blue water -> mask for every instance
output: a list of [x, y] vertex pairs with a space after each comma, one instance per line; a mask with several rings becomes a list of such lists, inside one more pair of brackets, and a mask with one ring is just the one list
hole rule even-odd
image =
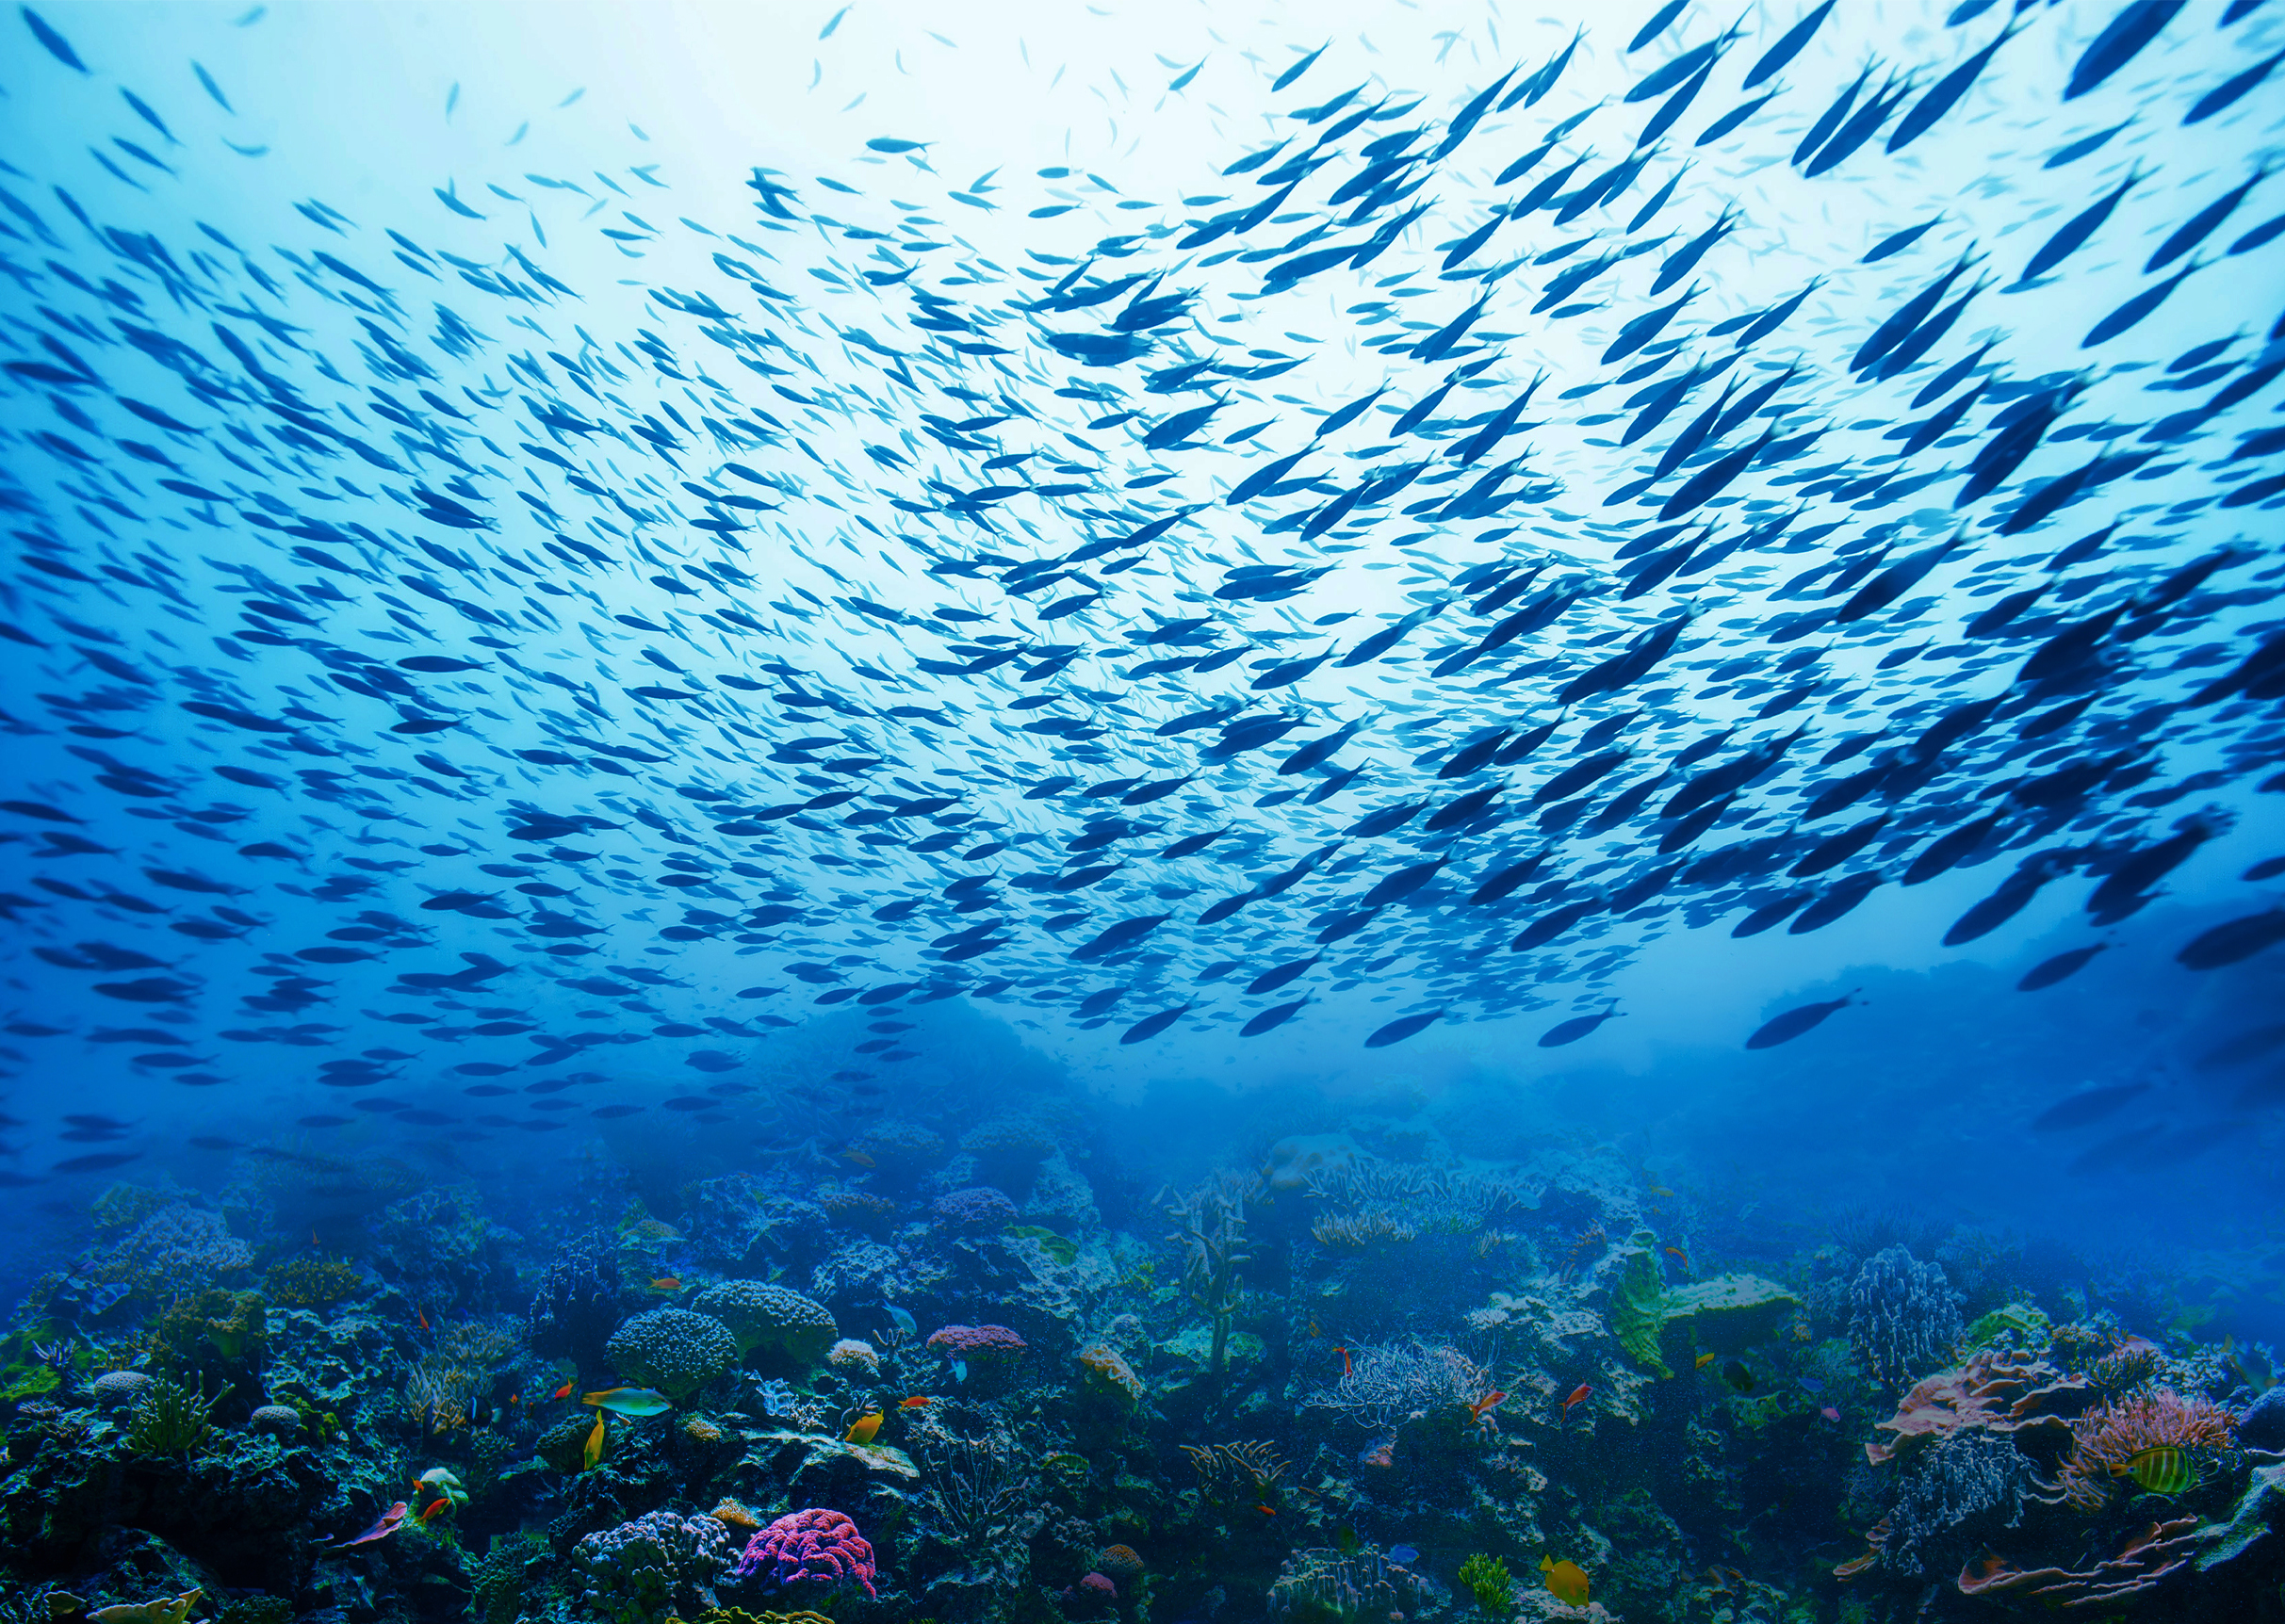
[[[567, 1255], [615, 1259], [608, 1311], [628, 1315], [748, 1276], [811, 1292], [857, 1337], [887, 1309], [1123, 1349], [1146, 1389], [1112, 1437], [1053, 1397], [1070, 1361], [954, 1398], [1025, 1459], [1128, 1448], [1136, 1489], [1061, 1503], [1027, 1560], [955, 1584], [941, 1494], [877, 1542], [911, 1616], [1459, 1610], [1463, 1556], [1500, 1553], [1539, 1607], [1541, 1550], [1578, 1557], [1623, 1616], [1713, 1616], [1732, 1569], [1821, 1617], [1904, 1607], [1916, 1571], [1966, 1617], [2010, 1602], [1899, 1555], [1838, 1590], [1829, 1569], [1917, 1500], [1843, 1474], [1903, 1389], [1973, 1351], [1948, 1332], [1886, 1369], [1844, 1300], [1891, 1245], [1940, 1265], [1964, 1325], [2017, 1302], [2066, 1327], [2030, 1352], [2163, 1343], [2164, 1389], [2244, 1413], [2285, 1326], [2276, 1177], [2285, 1084], [2280, 570], [2278, 17], [2261, 4], [1969, 4], [1539, 18], [1450, 6], [1186, 14], [1115, 8], [45, 6], [0, 20], [5, 303], [7, 1082], [0, 1155], [15, 1448], [110, 1364], [166, 1373], [168, 1298], [340, 1259], [363, 1283], [334, 1313], [376, 1325], [339, 1441], [261, 1442], [250, 1416], [318, 1335], [271, 1302], [268, 1355], [199, 1356], [233, 1450], [301, 1451], [321, 1486], [237, 1543], [200, 1544], [156, 1505], [0, 1480], [0, 1563], [105, 1601], [193, 1583], [360, 1619], [462, 1606], [487, 1550], [549, 1529], [555, 1583], [585, 1534], [722, 1496], [885, 1516], [880, 1484], [845, 1504], [759, 1469], [511, 1478], [400, 1537], [362, 1590], [296, 1551], [363, 1530], [424, 1466], [543, 1439], [541, 1391], [628, 1373], [529, 1331]], [[1750, 1273], [1799, 1295], [1793, 1340], [1757, 1335], [1748, 1384], [1519, 1351], [1486, 1293], [1540, 1291], [1611, 1325], [1636, 1248], [1665, 1289]], [[1340, 1342], [1446, 1347], [1530, 1412], [1396, 1489], [1314, 1396]], [[1221, 1177], [1262, 1180], [1237, 1331], [1269, 1351], [1202, 1378], [1163, 1208]], [[396, 1392], [449, 1324], [495, 1327], [483, 1414], [407, 1436]], [[1210, 1517], [1179, 1447], [1274, 1437], [1307, 1494]], [[2276, 1556], [2148, 1573], [2132, 1604], [2276, 1617]], [[2071, 1565], [2119, 1551], [2130, 1489], [2096, 1534], [1958, 1519], [1926, 1550]], [[1754, 1532], [1617, 1462], [1689, 1448], [1743, 1523], [1777, 1478], [1812, 1483]], [[880, 1377], [779, 1371], [818, 1417], [922, 1390], [913, 1346]], [[1408, 1551], [1359, 1599], [1293, 1600], [1293, 1552]], [[2232, 1444], [2171, 1504], [2222, 1524], [2260, 1460]], [[1155, 1566], [1109, 1600], [1084, 1586], [1082, 1523]], [[1552, 1407], [1574, 1382], [1623, 1389], [1582, 1454]], [[1552, 1475], [1570, 1498], [1534, 1522], [1464, 1512]], [[1665, 1509], [1623, 1566], [1611, 1506], [1636, 1489]], [[1013, 1203], [972, 1234], [933, 1203], [982, 1184]], [[1706, 1456], [1681, 1390], [1753, 1444]], [[153, 1211], [205, 1239], [181, 1255], [134, 1240]], [[724, 1388], [677, 1408], [768, 1419]], [[123, 1528], [177, 1551], [122, 1567]]]

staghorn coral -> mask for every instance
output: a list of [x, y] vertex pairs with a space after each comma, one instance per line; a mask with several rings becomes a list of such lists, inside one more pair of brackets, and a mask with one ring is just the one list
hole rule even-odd
[[693, 1300], [696, 1313], [710, 1316], [727, 1328], [740, 1357], [755, 1353], [806, 1370], [824, 1357], [839, 1335], [833, 1315], [819, 1304], [785, 1287], [752, 1279], [730, 1279], [707, 1288]]
[[1200, 1498], [1210, 1503], [1225, 1507], [1260, 1502], [1289, 1468], [1273, 1444], [1256, 1439], [1203, 1446], [1181, 1446], [1196, 1470]]
[[2063, 1465], [2059, 1480], [2067, 1502], [2081, 1511], [2098, 1512], [2108, 1502], [2114, 1477], [2143, 1450], [2170, 1446], [2191, 1451], [2227, 1449], [2231, 1443], [2235, 1418], [2229, 1410], [2197, 1396], [2184, 1397], [2162, 1389], [2105, 1403], [2088, 1411], [2071, 1425], [2073, 1448]]
[[1406, 1243], [1416, 1240], [1420, 1231], [1397, 1210], [1383, 1207], [1375, 1207], [1355, 1212], [1330, 1212], [1320, 1214], [1312, 1221], [1311, 1235], [1322, 1245], [1334, 1250], [1361, 1251], [1378, 1243]]
[[1471, 1593], [1479, 1611], [1491, 1618], [1503, 1619], [1512, 1615], [1514, 1606], [1512, 1579], [1505, 1561], [1478, 1553], [1469, 1557], [1461, 1566], [1457, 1575], [1460, 1584]]
[[731, 1577], [741, 1581], [759, 1576], [782, 1585], [807, 1581], [837, 1585], [853, 1582], [862, 1587], [868, 1597], [877, 1599], [873, 1549], [845, 1514], [824, 1509], [810, 1509], [782, 1516], [753, 1535], [738, 1557]]
[[1896, 1435], [1892, 1443], [1868, 1442], [1864, 1447], [1868, 1461], [1876, 1466], [1891, 1460], [1906, 1450], [1971, 1428], [2015, 1436], [2018, 1447], [2029, 1442], [2058, 1454], [2071, 1443], [2070, 1419], [2083, 1410], [2090, 1389], [2083, 1378], [2064, 1373], [2034, 1355], [2017, 1350], [1993, 1348], [1976, 1354], [1963, 1366], [1922, 1380], [1905, 1394], [1893, 1420], [1876, 1423], [1876, 1429]]
[[1330, 1548], [1295, 1551], [1285, 1561], [1268, 1593], [1268, 1613], [1272, 1618], [1308, 1624], [1379, 1624], [1408, 1613], [1421, 1583], [1412, 1574], [1375, 1553], [1345, 1554]]
[[708, 1314], [675, 1308], [661, 1308], [639, 1314], [621, 1324], [603, 1350], [610, 1364], [631, 1383], [657, 1388], [679, 1403], [736, 1366], [739, 1356], [738, 1343], [723, 1322]]
[[186, 1194], [178, 1188], [157, 1188], [121, 1181], [106, 1186], [90, 1204], [88, 1215], [97, 1227], [107, 1229], [119, 1228], [139, 1224], [161, 1210], [185, 1201]]
[[1258, 1177], [1226, 1172], [1170, 1200], [1171, 1190], [1162, 1191], [1157, 1199], [1176, 1226], [1168, 1238], [1177, 1247], [1182, 1259], [1184, 1290], [1194, 1307], [1208, 1316], [1212, 1330], [1208, 1372], [1218, 1384], [1226, 1374], [1228, 1342], [1244, 1292], [1239, 1272], [1251, 1256], [1247, 1237], [1247, 1208], [1262, 1192]]
[[612, 1624], [648, 1624], [664, 1613], [686, 1616], [699, 1607], [717, 1605], [712, 1586], [733, 1559], [732, 1538], [726, 1525], [709, 1517], [682, 1517], [668, 1511], [654, 1511], [612, 1529], [585, 1535], [571, 1550], [571, 1561], [581, 1583], [581, 1600]]
[[1948, 1356], [1964, 1331], [1958, 1302], [1938, 1264], [1918, 1262], [1903, 1246], [1890, 1246], [1866, 1260], [1851, 1286], [1852, 1315], [1849, 1325], [1850, 1339], [1883, 1380], [1897, 1383], [1915, 1369]]
[[1306, 1407], [1330, 1409], [1354, 1422], [1378, 1429], [1468, 1407], [1493, 1389], [1488, 1373], [1453, 1347], [1415, 1340], [1408, 1343], [1353, 1346], [1348, 1368], [1330, 1390], [1311, 1397]]
[[922, 1452], [922, 1460], [927, 1489], [927, 1520], [935, 1533], [948, 1544], [973, 1551], [1000, 1551], [1012, 1544], [1011, 1533], [1024, 1511], [1030, 1486], [1016, 1465], [1012, 1443], [1003, 1437], [965, 1437], [941, 1434]]
[[2040, 1602], [2045, 1608], [2073, 1611], [2113, 1606], [2155, 1590], [2161, 1582], [2188, 1564], [2197, 1550], [2199, 1518], [2187, 1517], [2168, 1521], [2155, 1521], [2125, 1542], [2116, 1555], [2080, 1571], [2051, 1567], [2025, 1570], [1992, 1553], [1965, 1566], [1954, 1583], [1962, 1595], [1976, 1597], [2004, 1592]]

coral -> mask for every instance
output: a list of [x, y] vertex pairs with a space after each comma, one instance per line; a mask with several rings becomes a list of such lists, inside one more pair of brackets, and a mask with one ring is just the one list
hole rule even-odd
[[873, 1549], [845, 1514], [824, 1509], [809, 1509], [782, 1516], [751, 1537], [732, 1570], [732, 1577], [741, 1581], [761, 1575], [781, 1585], [802, 1581], [816, 1581], [830, 1584], [856, 1583], [872, 1598], [877, 1598]]
[[1213, 1331], [1207, 1371], [1217, 1384], [1226, 1374], [1229, 1340], [1244, 1292], [1239, 1272], [1251, 1256], [1247, 1237], [1247, 1206], [1259, 1194], [1257, 1179], [1227, 1172], [1169, 1201], [1170, 1192], [1162, 1192], [1158, 1200], [1176, 1227], [1168, 1237], [1182, 1256], [1184, 1290], [1194, 1307], [1207, 1315]]
[[1362, 1250], [1378, 1243], [1407, 1243], [1418, 1239], [1418, 1230], [1397, 1211], [1384, 1207], [1374, 1207], [1356, 1213], [1324, 1212], [1312, 1221], [1311, 1235], [1321, 1244], [1335, 1250]]
[[125, 1286], [131, 1295], [144, 1302], [166, 1301], [210, 1287], [223, 1276], [248, 1268], [253, 1260], [253, 1250], [230, 1232], [220, 1214], [185, 1203], [161, 1209], [140, 1222], [124, 1236], [100, 1247], [89, 1271], [91, 1278]]
[[2228, 1409], [2197, 1396], [2186, 1398], [2162, 1389], [2099, 1405], [2072, 1423], [2073, 1449], [2063, 1464], [2060, 1481], [2069, 1504], [2094, 1512], [2106, 1505], [2114, 1470], [2121, 1470], [2144, 1450], [2169, 1446], [2188, 1450], [2219, 1450], [2229, 1446], [2235, 1419]]
[[1145, 1392], [1144, 1385], [1123, 1356], [1107, 1342], [1099, 1340], [1081, 1348], [1076, 1356], [1090, 1389], [1120, 1399], [1129, 1404], [1139, 1403]]
[[1330, 1548], [1296, 1551], [1286, 1559], [1268, 1594], [1268, 1616], [1298, 1624], [1357, 1624], [1386, 1619], [1410, 1608], [1420, 1583], [1408, 1571], [1375, 1554], [1346, 1555]]
[[1867, 1554], [1835, 1568], [1836, 1577], [1850, 1578], [1872, 1566], [1899, 1574], [1920, 1575], [1962, 1559], [1967, 1552], [1943, 1549], [1957, 1543], [1960, 1531], [1972, 1521], [1986, 1531], [2019, 1526], [2026, 1499], [2051, 1500], [2036, 1492], [2037, 1481], [2030, 1461], [2005, 1437], [1981, 1431], [1965, 1431], [1942, 1438], [1918, 1455], [1901, 1481], [1895, 1504], [1878, 1525]]
[[406, 1412], [424, 1436], [435, 1437], [467, 1424], [492, 1385], [494, 1368], [507, 1360], [515, 1351], [514, 1338], [504, 1329], [470, 1320], [447, 1325], [438, 1335], [436, 1344], [408, 1370], [402, 1395]]
[[120, 1370], [106, 1372], [90, 1383], [90, 1391], [100, 1406], [106, 1408], [126, 1407], [136, 1404], [152, 1384], [152, 1378], [147, 1372], [134, 1370]]
[[2133, 1337], [2124, 1340], [2109, 1352], [2098, 1356], [2088, 1366], [2086, 1373], [2092, 1385], [2106, 1396], [2122, 1394], [2151, 1380], [2160, 1371], [2163, 1355], [2158, 1347], [2143, 1338]]
[[645, 1624], [664, 1614], [686, 1616], [697, 1606], [716, 1606], [712, 1586], [733, 1557], [731, 1535], [722, 1523], [709, 1517], [682, 1517], [668, 1511], [655, 1511], [607, 1531], [586, 1535], [571, 1549], [571, 1562], [580, 1578], [583, 1602], [612, 1624]]
[[1939, 1265], [1918, 1262], [1904, 1247], [1892, 1245], [1866, 1260], [1851, 1287], [1852, 1315], [1848, 1329], [1852, 1342], [1884, 1381], [1898, 1382], [1915, 1369], [1948, 1356], [1964, 1331], [1958, 1303]]
[[993, 1324], [972, 1325], [954, 1324], [940, 1327], [926, 1338], [926, 1345], [948, 1357], [974, 1362], [987, 1362], [1014, 1358], [1026, 1351], [1027, 1343], [1017, 1332], [1005, 1326]]
[[157, 1376], [141, 1391], [124, 1432], [128, 1452], [139, 1455], [187, 1454], [204, 1446], [213, 1432], [209, 1414], [216, 1401], [196, 1389], [187, 1388], [168, 1376]]
[[106, 1186], [90, 1206], [89, 1217], [100, 1228], [112, 1229], [139, 1224], [159, 1210], [185, 1200], [184, 1193], [178, 1189], [155, 1188], [122, 1181]]
[[584, 1368], [599, 1363], [604, 1342], [620, 1322], [621, 1279], [602, 1237], [590, 1234], [567, 1246], [547, 1269], [533, 1296], [527, 1319], [527, 1337], [532, 1351], [545, 1357], [571, 1357]]
[[889, 1121], [873, 1125], [855, 1141], [852, 1148], [884, 1177], [902, 1183], [940, 1163], [948, 1149], [941, 1137], [922, 1127], [905, 1121]]
[[[1269, 1189], [1275, 1192], [1298, 1191], [1321, 1185], [1323, 1180], [1357, 1166], [1364, 1161], [1364, 1151], [1345, 1133], [1297, 1136], [1279, 1141], [1270, 1147], [1265, 1177]], [[1320, 1186], [1315, 1193], [1327, 1193]]]
[[258, 1365], [267, 1346], [267, 1306], [260, 1293], [210, 1288], [179, 1299], [154, 1321], [149, 1332], [151, 1361], [155, 1368], [186, 1376], [219, 1375], [226, 1383], [237, 1373]]
[[886, 1232], [895, 1222], [899, 1210], [893, 1201], [869, 1191], [847, 1189], [834, 1189], [819, 1193], [817, 1203], [837, 1226], [876, 1236]]
[[706, 1289], [694, 1299], [694, 1308], [727, 1327], [740, 1356], [759, 1352], [804, 1371], [823, 1359], [839, 1335], [833, 1315], [818, 1303], [784, 1287], [758, 1280], [733, 1278]]
[[1116, 1604], [1118, 1595], [1118, 1585], [1109, 1576], [1100, 1572], [1091, 1571], [1081, 1579], [1075, 1589], [1074, 1601], [1082, 1605], [1106, 1606]]
[[996, 1232], [1014, 1223], [1020, 1214], [1013, 1201], [1000, 1190], [989, 1186], [978, 1186], [943, 1194], [931, 1204], [930, 1214], [939, 1229], [961, 1234], [979, 1234]]
[[477, 1614], [482, 1624], [510, 1624], [522, 1613], [522, 1600], [549, 1555], [544, 1537], [532, 1532], [496, 1536], [485, 1554], [473, 1566], [472, 1587]]
[[1102, 1548], [1095, 1559], [1096, 1568], [1120, 1584], [1131, 1586], [1143, 1576], [1147, 1568], [1139, 1555], [1131, 1548], [1123, 1544], [1114, 1544]]
[[715, 1507], [708, 1514], [729, 1527], [750, 1531], [759, 1530], [762, 1523], [758, 1516], [741, 1502], [726, 1498], [719, 1502]]
[[217, 1612], [216, 1624], [292, 1624], [294, 1611], [292, 1601], [286, 1598], [264, 1595], [238, 1599], [225, 1602]]
[[1509, 1617], [1514, 1610], [1512, 1579], [1505, 1561], [1478, 1553], [1464, 1560], [1458, 1570], [1458, 1583], [1472, 1594], [1478, 1609], [1488, 1617], [1498, 1619]]
[[1036, 1121], [1024, 1117], [1004, 1117], [980, 1125], [963, 1137], [959, 1147], [974, 1159], [978, 1171], [986, 1177], [1027, 1192], [1040, 1166], [1057, 1148], [1054, 1138]]
[[1487, 1372], [1454, 1348], [1415, 1340], [1408, 1343], [1352, 1346], [1349, 1365], [1330, 1391], [1310, 1398], [1308, 1407], [1331, 1409], [1349, 1421], [1376, 1429], [1469, 1408], [1493, 1389]]
[[708, 1314], [674, 1308], [661, 1308], [636, 1315], [623, 1323], [607, 1342], [604, 1353], [611, 1365], [632, 1384], [655, 1387], [678, 1403], [737, 1365], [739, 1355], [738, 1342], [722, 1321]]
[[1006, 1545], [1011, 1527], [1024, 1508], [1029, 1486], [1017, 1470], [1009, 1443], [999, 1437], [969, 1438], [942, 1435], [924, 1453], [929, 1524], [939, 1537], [960, 1548], [982, 1551]]
[[852, 1379], [869, 1379], [878, 1375], [880, 1368], [879, 1355], [870, 1342], [854, 1339], [843, 1339], [834, 1342], [827, 1352], [825, 1362], [834, 1371]]
[[1661, 1354], [1660, 1344], [1664, 1320], [1662, 1275], [1654, 1256], [1645, 1248], [1628, 1253], [1611, 1291], [1608, 1314], [1613, 1335], [1635, 1361], [1665, 1377], [1673, 1374]]
[[2084, 1379], [2065, 1373], [2032, 1355], [2016, 1350], [1987, 1349], [1971, 1356], [1964, 1366], [1922, 1380], [1905, 1394], [1893, 1420], [1876, 1423], [1876, 1429], [1896, 1434], [1893, 1443], [1868, 1442], [1864, 1447], [1868, 1462], [1879, 1466], [1924, 1440], [1939, 1439], [1968, 1428], [2013, 1435], [2018, 1445], [2036, 1439], [2061, 1453], [2071, 1441], [2070, 1418], [2083, 1410], [2090, 1389]]
[[1198, 1476], [1200, 1499], [1222, 1509], [1260, 1503], [1289, 1468], [1272, 1444], [1262, 1440], [1245, 1440], [1204, 1447], [1183, 1445], [1183, 1452], [1190, 1459]]
[[343, 1259], [304, 1257], [271, 1267], [264, 1276], [263, 1291], [269, 1301], [281, 1307], [323, 1310], [363, 1293], [365, 1282], [355, 1268]]
[[1958, 1591], [1970, 1597], [2011, 1591], [2051, 1609], [2078, 1610], [2111, 1606], [2154, 1590], [2163, 1579], [2189, 1564], [2198, 1544], [2199, 1518], [2187, 1517], [2169, 1521], [2155, 1521], [2125, 1542], [2116, 1555], [2080, 1571], [2051, 1567], [2025, 1570], [1993, 1554], [1965, 1566], [1955, 1581]]
[[286, 1437], [299, 1436], [303, 1424], [301, 1413], [289, 1405], [265, 1405], [254, 1409], [248, 1418], [250, 1425], [258, 1431], [264, 1431]]

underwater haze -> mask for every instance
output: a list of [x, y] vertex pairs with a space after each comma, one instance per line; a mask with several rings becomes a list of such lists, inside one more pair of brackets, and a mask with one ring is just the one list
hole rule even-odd
[[44, 4], [0, 12], [0, 1624], [1501, 1624], [2285, 1619], [2285, 8], [2258, 0], [1660, 1], [1531, 15], [1482, 0], [1352, 5]]

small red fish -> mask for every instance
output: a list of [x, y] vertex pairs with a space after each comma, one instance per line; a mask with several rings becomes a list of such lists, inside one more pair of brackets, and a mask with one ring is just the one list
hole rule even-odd
[[1255, 1509], [1258, 1513], [1265, 1517], [1274, 1518], [1278, 1514], [1274, 1508], [1265, 1503], [1258, 1503]]
[[1488, 1413], [1502, 1404], [1509, 1395], [1505, 1390], [1494, 1389], [1484, 1397], [1468, 1405], [1472, 1417], [1479, 1425]]
[[570, 1396], [574, 1390], [575, 1381], [566, 1381], [550, 1395], [554, 1400], [562, 1400]]
[[678, 1277], [671, 1275], [656, 1277], [650, 1282], [649, 1289], [656, 1292], [670, 1293], [679, 1292], [684, 1285]]
[[1680, 1249], [1673, 1246], [1667, 1246], [1663, 1248], [1666, 1254], [1677, 1259], [1685, 1270], [1689, 1270], [1692, 1266], [1687, 1253]]
[[423, 1509], [419, 1516], [419, 1521], [425, 1525], [436, 1517], [449, 1509], [449, 1500], [441, 1497]]
[[432, 1327], [423, 1311], [416, 1306], [416, 1320], [420, 1329], [424, 1332], [430, 1331]]
[[1346, 1377], [1353, 1372], [1353, 1365], [1348, 1349], [1344, 1346], [1335, 1347], [1332, 1351], [1340, 1355], [1343, 1360], [1343, 1372]]
[[933, 1397], [925, 1395], [914, 1395], [901, 1401], [898, 1407], [902, 1409], [918, 1409], [924, 1408], [937, 1401]]
[[1820, 1416], [1828, 1422], [1837, 1424], [1842, 1419], [1841, 1414], [1835, 1405], [1824, 1405], [1819, 1411]]
[[1559, 1425], [1565, 1423], [1572, 1409], [1589, 1399], [1594, 1390], [1590, 1384], [1581, 1384], [1563, 1400]]

